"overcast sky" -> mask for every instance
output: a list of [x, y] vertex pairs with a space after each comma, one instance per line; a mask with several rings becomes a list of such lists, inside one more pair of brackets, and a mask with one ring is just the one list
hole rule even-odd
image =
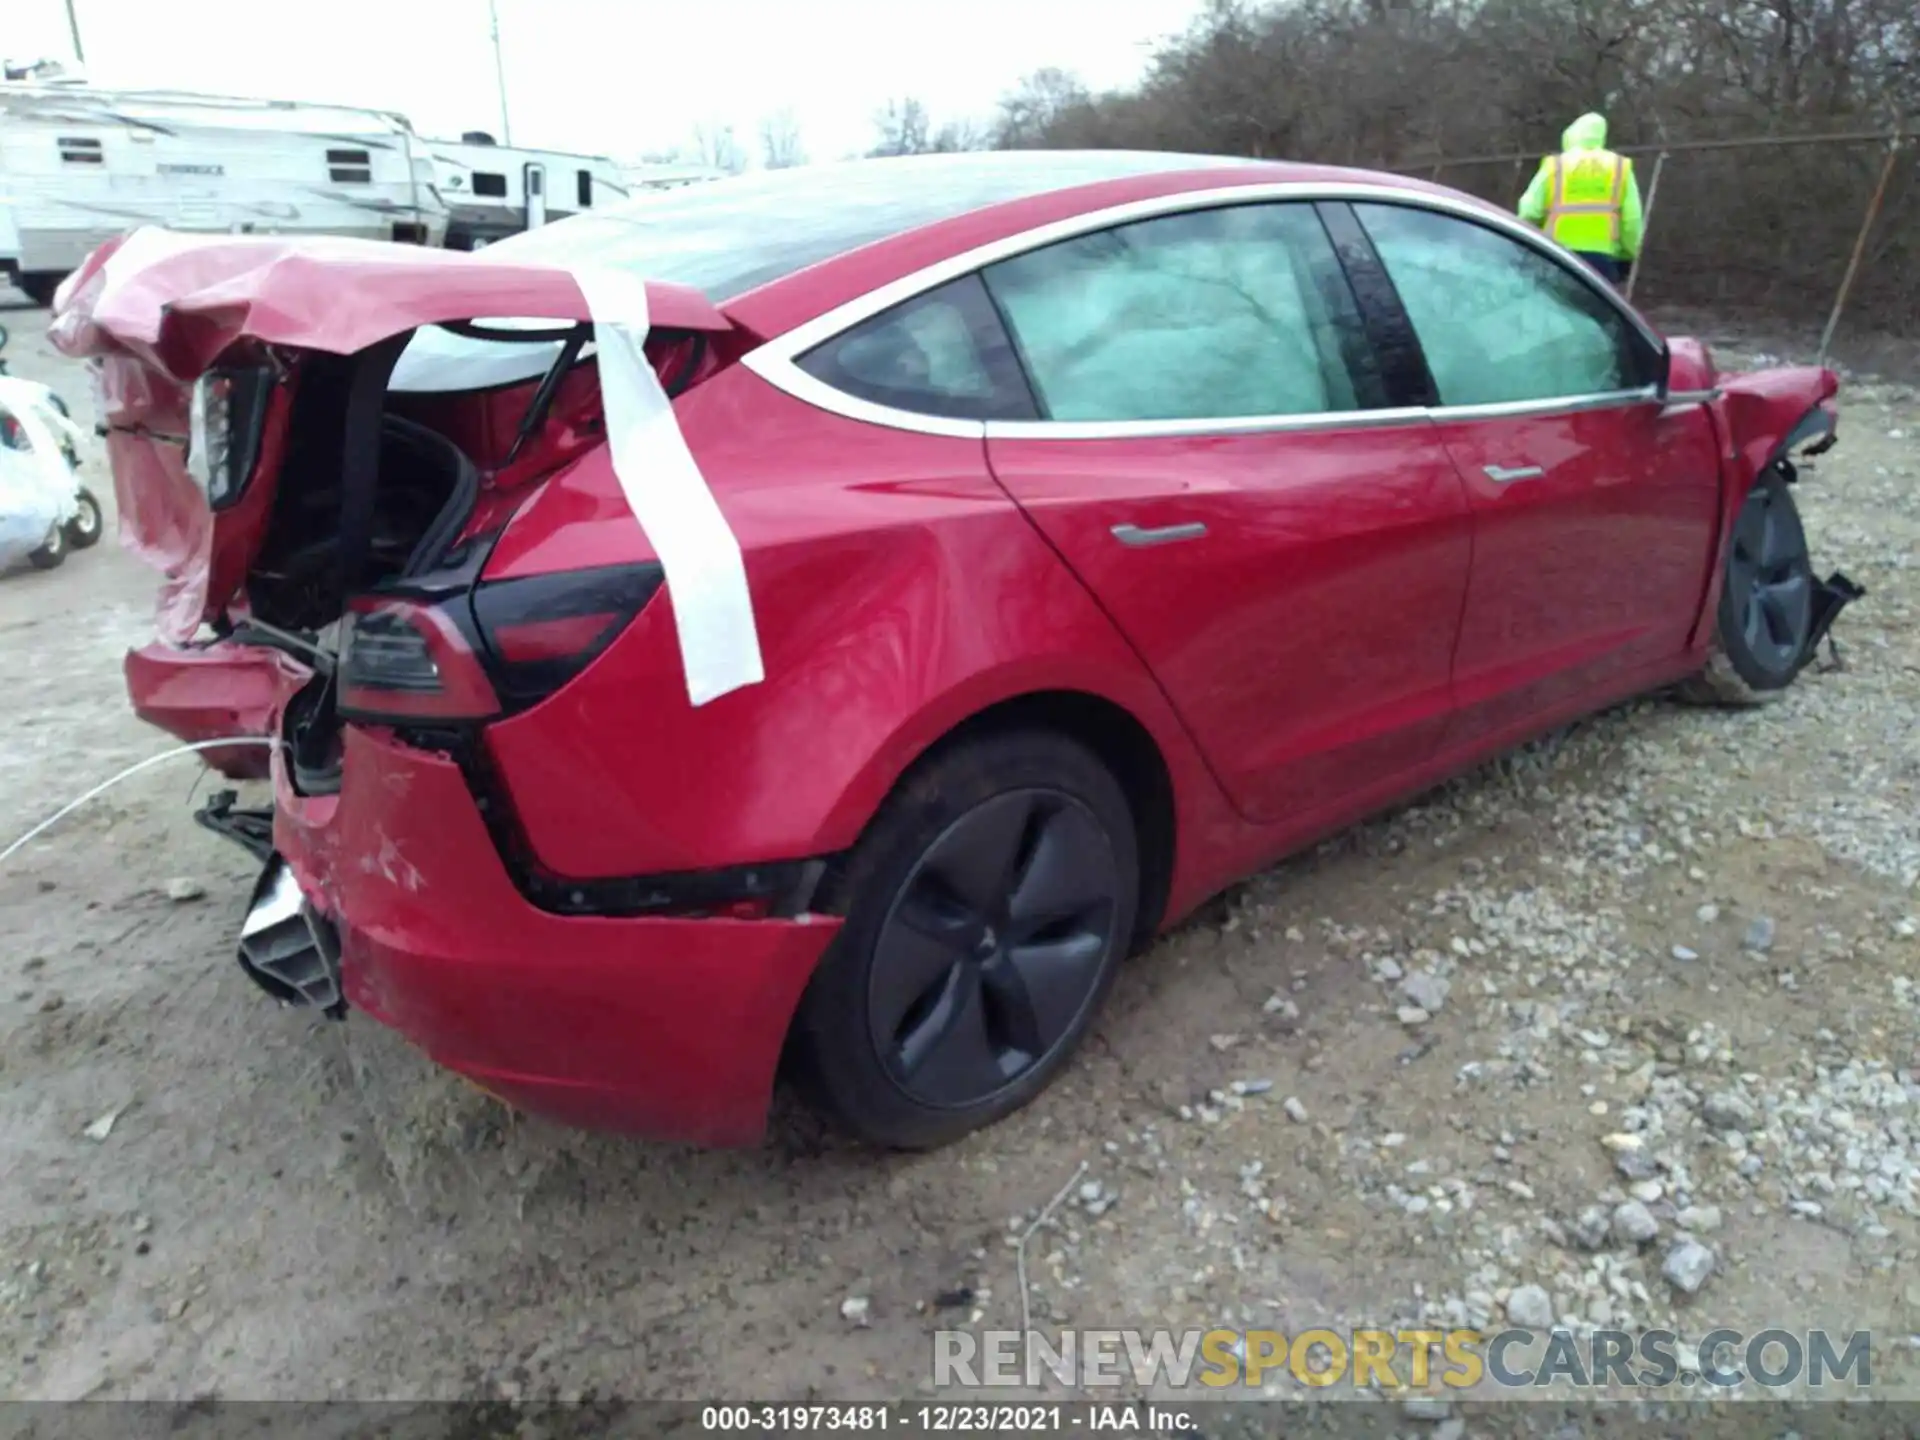
[[[837, 159], [873, 144], [872, 114], [892, 96], [918, 96], [935, 120], [991, 117], [998, 96], [1024, 74], [1048, 64], [1072, 70], [1097, 90], [1135, 80], [1154, 42], [1183, 28], [1200, 6], [1193, 0], [497, 0], [514, 143], [610, 154], [622, 160], [680, 145], [697, 122], [731, 123], [746, 148], [756, 152], [759, 117], [791, 106], [811, 159]], [[400, 110], [424, 133], [444, 138], [474, 128], [501, 134], [487, 0], [74, 0], [92, 82], [343, 103]], [[73, 58], [64, 0], [1, 0], [0, 48], [10, 58]]]

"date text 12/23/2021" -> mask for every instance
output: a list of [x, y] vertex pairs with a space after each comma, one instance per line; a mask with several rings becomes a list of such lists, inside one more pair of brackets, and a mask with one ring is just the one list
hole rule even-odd
[[1197, 1427], [1190, 1412], [1171, 1407], [1143, 1404], [963, 1404], [847, 1404], [714, 1405], [701, 1408], [701, 1429], [706, 1432], [757, 1435], [810, 1432], [880, 1432], [910, 1434], [974, 1434], [997, 1435], [1036, 1432], [1086, 1432], [1136, 1435], [1189, 1433]]

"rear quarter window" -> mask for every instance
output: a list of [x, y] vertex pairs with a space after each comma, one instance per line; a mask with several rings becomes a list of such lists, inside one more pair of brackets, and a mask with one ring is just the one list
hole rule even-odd
[[1038, 414], [1021, 368], [978, 275], [968, 275], [888, 309], [800, 355], [794, 363], [806, 374], [854, 398], [903, 411], [935, 417], [975, 420], [1032, 420]]

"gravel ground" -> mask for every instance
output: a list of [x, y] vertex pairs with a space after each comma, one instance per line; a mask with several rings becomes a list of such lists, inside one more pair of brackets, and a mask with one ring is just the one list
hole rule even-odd
[[[0, 1394], [35, 1397], [911, 1396], [929, 1390], [932, 1329], [1020, 1325], [1015, 1240], [1063, 1184], [1068, 1198], [1028, 1252], [1035, 1323], [1159, 1327], [1445, 1324], [1670, 1327], [1692, 1343], [1713, 1327], [1872, 1329], [1878, 1390], [1912, 1395], [1920, 1315], [1920, 892], [1920, 574], [1920, 402], [1910, 386], [1856, 379], [1844, 395], [1841, 445], [1806, 474], [1799, 496], [1817, 552], [1870, 589], [1839, 625], [1844, 658], [1759, 712], [1703, 712], [1649, 699], [1575, 726], [1240, 887], [1129, 969], [1079, 1064], [1029, 1111], [946, 1152], [913, 1158], [862, 1153], [787, 1112], [761, 1151], [712, 1155], [567, 1133], [511, 1116], [365, 1023], [329, 1024], [268, 1006], [232, 962], [233, 935], [253, 872], [243, 855], [190, 823], [191, 762], [140, 775], [0, 870], [8, 940], [0, 969]], [[126, 713], [117, 659], [147, 632], [151, 577], [109, 543], [52, 572], [0, 579], [0, 660], [10, 678], [0, 752], [0, 830], [8, 838], [87, 785], [163, 745]], [[38, 339], [40, 316], [11, 311], [15, 370], [86, 391]], [[1430, 1403], [1407, 1413], [1456, 1440], [1462, 1424]]]

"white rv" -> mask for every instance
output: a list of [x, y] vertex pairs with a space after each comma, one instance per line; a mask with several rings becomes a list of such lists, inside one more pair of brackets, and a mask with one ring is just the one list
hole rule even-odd
[[469, 132], [458, 141], [422, 141], [433, 162], [437, 186], [448, 211], [447, 248], [475, 250], [496, 240], [627, 196], [619, 167], [604, 157], [501, 146], [484, 132]]
[[48, 303], [59, 281], [103, 241], [145, 224], [192, 232], [350, 235], [430, 245], [444, 243], [448, 212], [436, 189], [433, 161], [403, 116], [355, 108], [150, 91], [105, 90], [83, 83], [0, 82], [0, 173], [21, 238], [17, 285], [39, 304]]

